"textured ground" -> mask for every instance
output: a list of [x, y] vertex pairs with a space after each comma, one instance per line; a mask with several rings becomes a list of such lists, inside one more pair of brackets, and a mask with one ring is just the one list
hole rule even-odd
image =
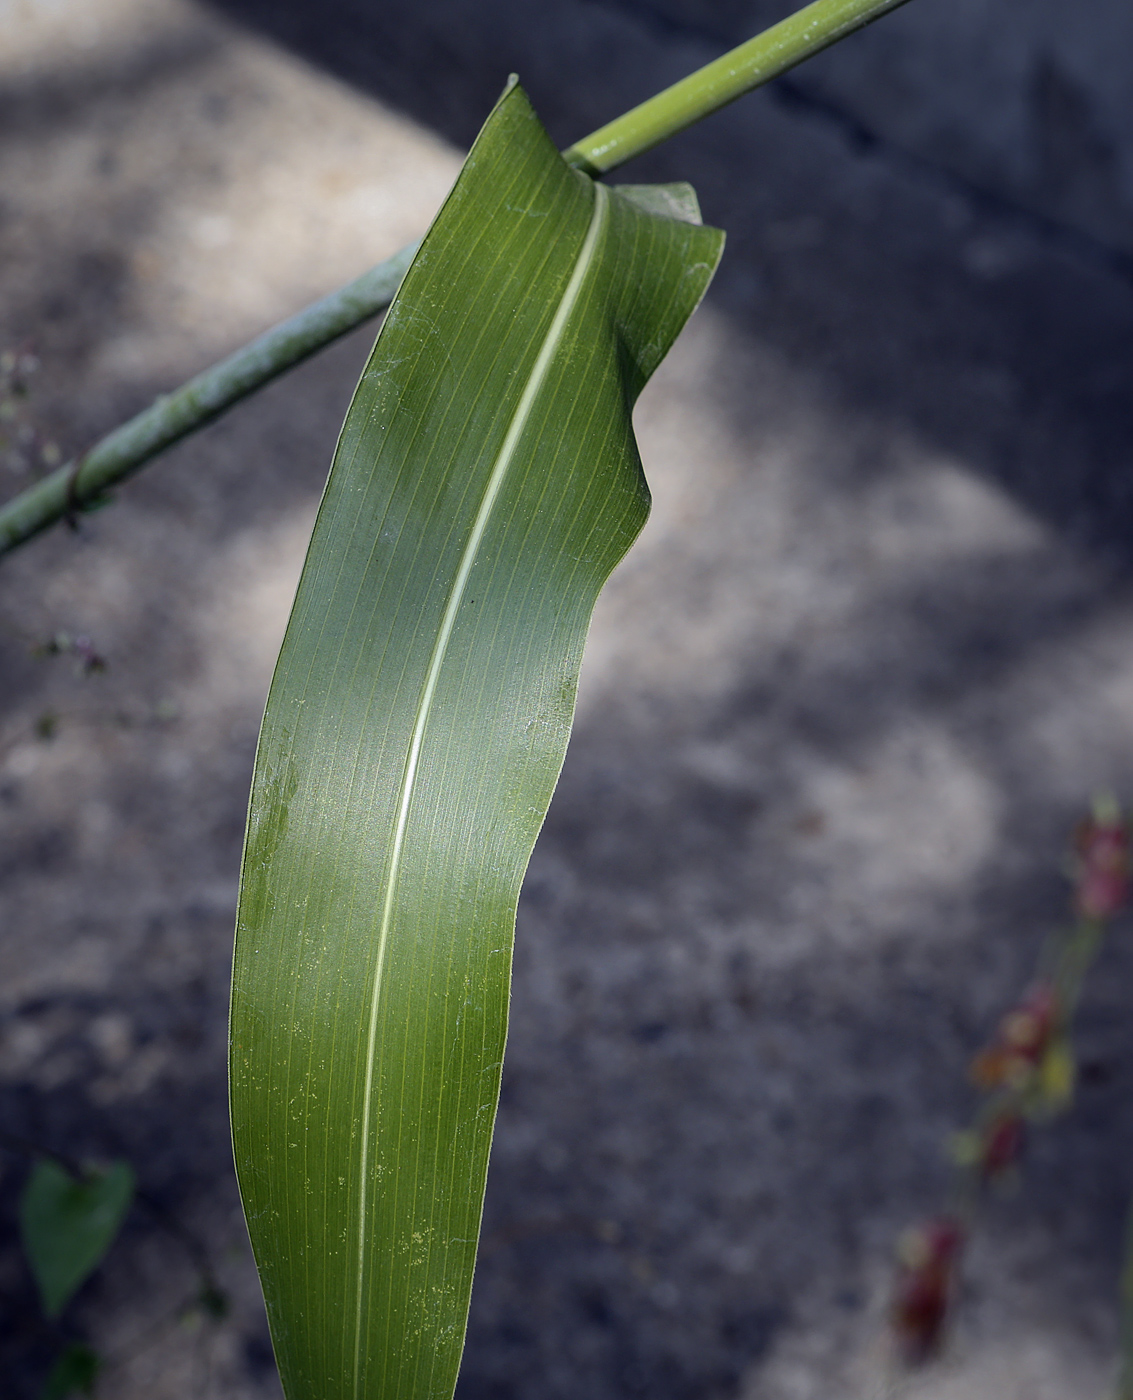
[[[692, 178], [730, 245], [714, 292], [643, 399], [637, 422], [656, 509], [644, 536], [600, 603], [583, 681], [576, 739], [521, 902], [511, 1043], [462, 1391], [463, 1400], [875, 1400], [885, 1384], [882, 1314], [895, 1234], [940, 1203], [947, 1179], [942, 1142], [970, 1107], [963, 1069], [1063, 914], [1065, 835], [1096, 787], [1133, 797], [1133, 493], [1130, 470], [1133, 289], [1117, 262], [876, 143], [824, 110], [764, 93], [642, 161], [626, 178]], [[77, 1316], [114, 1360], [103, 1391], [121, 1400], [277, 1394], [231, 1175], [223, 1088], [226, 985], [240, 836], [259, 710], [333, 440], [371, 337], [361, 331], [150, 469], [74, 536], [58, 531], [0, 566], [0, 1127], [55, 1150], [131, 1157], [148, 1196]], [[504, 74], [515, 66], [564, 143], [709, 56], [700, 40], [635, 8], [558, 4], [535, 26], [448, 0], [417, 19], [391, 2], [380, 19], [336, 0], [316, 30], [305, 7], [225, 3], [225, 15], [176, 0], [12, 0], [0, 8], [0, 345], [36, 345], [33, 414], [69, 452], [258, 330], [388, 253], [424, 227]], [[1034, 1143], [1022, 1190], [990, 1209], [970, 1259], [955, 1335], [942, 1363], [900, 1388], [916, 1400], [1102, 1400], [1113, 1369], [1120, 1226], [1130, 1185], [1133, 956], [1124, 933], [1103, 955], [1082, 1016], [1083, 1085], [1071, 1116]], [[32, 1397], [49, 1350], [12, 1242], [20, 1154], [6, 1152], [0, 1181], [3, 1392]], [[192, 1253], [163, 1212], [206, 1247], [234, 1308], [223, 1324], [190, 1326], [173, 1315], [195, 1286]], [[108, 668], [82, 676], [75, 653], [40, 654], [57, 632], [89, 636]]]

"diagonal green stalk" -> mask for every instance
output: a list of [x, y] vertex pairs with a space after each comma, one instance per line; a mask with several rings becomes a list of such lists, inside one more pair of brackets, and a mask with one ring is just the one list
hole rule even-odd
[[170, 394], [161, 396], [142, 412], [110, 432], [74, 462], [65, 465], [16, 496], [0, 510], [0, 556], [8, 552], [55, 523], [99, 502], [108, 488], [126, 478], [170, 446], [213, 421], [233, 405], [387, 307], [418, 247], [415, 242], [341, 289], [322, 298], [201, 373]]
[[[313, 353], [387, 308], [417, 248], [415, 243], [264, 334], [115, 429], [77, 459], [50, 474], [0, 508], [0, 557], [54, 524], [100, 503], [108, 489], [129, 476], [170, 446], [200, 428]], [[563, 155], [569, 164], [592, 175], [607, 173], [899, 6], [908, 0], [817, 0], [570, 147]]]
[[569, 164], [594, 176], [607, 172], [651, 148], [901, 5], [908, 0], [818, 0], [707, 65], [568, 148], [563, 154]]

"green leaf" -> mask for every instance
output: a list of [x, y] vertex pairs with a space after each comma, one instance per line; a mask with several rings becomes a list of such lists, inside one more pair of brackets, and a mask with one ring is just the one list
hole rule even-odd
[[40, 1396], [40, 1400], [66, 1400], [75, 1394], [92, 1395], [101, 1365], [100, 1358], [93, 1350], [81, 1343], [71, 1343], [60, 1355], [50, 1373]]
[[519, 886], [565, 754], [585, 633], [599, 589], [644, 523], [649, 502], [628, 414], [636, 397], [702, 296], [721, 253], [722, 234], [699, 226], [687, 186], [625, 198], [570, 169], [553, 148], [519, 87], [511, 85], [490, 117], [390, 310], [343, 429], [271, 690], [256, 763], [240, 898], [232, 1007], [231, 1096], [237, 1169], [285, 1390], [291, 1400], [450, 1397], [462, 1349], [506, 1029], [512, 940]]
[[127, 1162], [117, 1161], [103, 1171], [94, 1170], [76, 1180], [58, 1162], [47, 1158], [35, 1164], [21, 1197], [19, 1214], [22, 1243], [48, 1317], [57, 1317], [80, 1286], [98, 1266], [118, 1232], [133, 1195], [134, 1175]]

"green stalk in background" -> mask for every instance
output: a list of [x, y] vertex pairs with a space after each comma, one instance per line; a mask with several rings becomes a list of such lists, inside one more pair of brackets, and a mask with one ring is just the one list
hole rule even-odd
[[902, 0], [818, 0], [741, 45], [571, 146], [562, 155], [573, 166], [595, 176], [609, 171], [653, 147], [906, 2]]
[[230, 407], [388, 306], [418, 247], [415, 242], [341, 289], [322, 298], [201, 373], [170, 394], [159, 396], [150, 406], [105, 436], [84, 454], [23, 491], [0, 510], [0, 556], [55, 523], [100, 503], [106, 490], [140, 468], [170, 446], [216, 419]]
[[[173, 444], [217, 418], [230, 407], [388, 306], [417, 248], [414, 243], [343, 287], [270, 330], [115, 429], [75, 461], [56, 470], [0, 508], [0, 556], [56, 523], [100, 503], [109, 488], [126, 478]], [[607, 173], [902, 4], [907, 0], [818, 0], [571, 146], [563, 155], [569, 164], [590, 174]]]

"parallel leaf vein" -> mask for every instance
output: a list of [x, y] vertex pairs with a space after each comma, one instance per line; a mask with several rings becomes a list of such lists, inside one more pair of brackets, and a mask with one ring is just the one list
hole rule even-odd
[[608, 192], [596, 183], [590, 223], [566, 288], [529, 375], [492, 468], [455, 575], [425, 675], [416, 710], [409, 749], [398, 794], [386, 887], [380, 918], [366, 1040], [366, 1076], [364, 1085], [358, 1186], [356, 1296], [353, 1387], [354, 1400], [359, 1400], [364, 1354], [364, 1322], [365, 1224], [369, 1200], [371, 1135], [373, 1124], [373, 1083], [381, 992], [395, 907], [401, 859], [423, 743], [449, 643], [483, 537], [522, 436], [566, 329], [597, 251], [608, 208]]

